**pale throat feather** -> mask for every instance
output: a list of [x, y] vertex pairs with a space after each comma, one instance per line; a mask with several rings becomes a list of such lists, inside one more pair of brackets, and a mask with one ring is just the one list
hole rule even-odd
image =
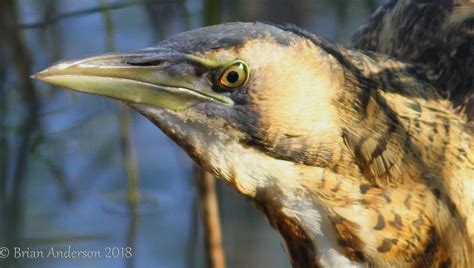
[[207, 167], [225, 181], [233, 186], [244, 195], [253, 198], [262, 190], [269, 189], [275, 185], [281, 185], [280, 192], [271, 192], [279, 201], [282, 206], [277, 208], [288, 218], [296, 222], [301, 222], [301, 227], [312, 239], [317, 250], [315, 261], [329, 267], [359, 267], [359, 264], [346, 258], [337, 242], [337, 236], [332, 225], [327, 216], [325, 204], [318, 204], [319, 200], [314, 196], [305, 194], [309, 191], [303, 188], [302, 172], [306, 173], [303, 177], [312, 178], [311, 183], [316, 183], [324, 177], [326, 172], [322, 168], [299, 165], [289, 161], [275, 159], [250, 147], [244, 147], [231, 137], [225, 138], [218, 128], [211, 128], [204, 131], [196, 131], [209, 125], [203, 125], [200, 116], [195, 116], [191, 119], [187, 118], [185, 123], [182, 122], [182, 114], [172, 112], [154, 108], [149, 106], [135, 107], [150, 118], [160, 118], [159, 122], [155, 122], [166, 132], [173, 135], [187, 138], [187, 142], [192, 142], [194, 149], [194, 154], [199, 155], [199, 159], [205, 159], [206, 163], [200, 160], [201, 164]]

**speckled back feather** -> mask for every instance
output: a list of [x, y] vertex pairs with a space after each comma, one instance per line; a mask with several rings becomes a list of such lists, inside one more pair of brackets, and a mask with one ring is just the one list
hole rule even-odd
[[354, 34], [352, 45], [356, 48], [387, 54], [403, 60], [408, 60], [434, 67], [437, 75], [435, 82], [440, 93], [452, 101], [454, 107], [467, 116], [469, 121], [474, 120], [474, 1], [470, 0], [389, 0], [376, 11], [367, 24]]

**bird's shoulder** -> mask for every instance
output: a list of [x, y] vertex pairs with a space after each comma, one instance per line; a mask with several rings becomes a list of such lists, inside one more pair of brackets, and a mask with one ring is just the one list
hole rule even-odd
[[469, 120], [474, 120], [474, 2], [467, 0], [450, 1], [446, 0], [435, 1], [413, 0], [390, 0], [380, 7], [370, 19], [368, 23], [360, 28], [354, 35], [352, 41], [352, 47], [387, 54], [402, 60], [407, 60], [431, 66], [436, 72], [439, 77], [434, 81], [439, 94], [450, 100], [454, 107], [461, 113], [466, 115]]

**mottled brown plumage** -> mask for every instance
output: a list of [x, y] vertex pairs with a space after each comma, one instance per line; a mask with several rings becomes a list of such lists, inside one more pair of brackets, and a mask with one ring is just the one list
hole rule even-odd
[[432, 66], [436, 74], [434, 81], [440, 94], [450, 99], [454, 107], [462, 113], [466, 114], [469, 120], [474, 120], [474, 94], [472, 89], [474, 84], [474, 44], [474, 0], [444, 0], [440, 1], [422, 0], [387, 0], [375, 13], [366, 25], [362, 27], [353, 37], [352, 44], [356, 48], [373, 51], [390, 55], [402, 60], [408, 60]]
[[[388, 1], [377, 10], [367, 25], [363, 26], [354, 36], [352, 45], [358, 48], [386, 54], [402, 60], [408, 60], [426, 65], [434, 71], [425, 73], [427, 79], [441, 97], [434, 97], [435, 101], [420, 106], [419, 103], [407, 103], [405, 108], [397, 112], [398, 117], [407, 125], [410, 136], [419, 140], [418, 153], [412, 156], [421, 160], [421, 164], [431, 172], [435, 171], [441, 175], [427, 176], [429, 188], [448, 210], [445, 221], [456, 220], [460, 230], [448, 228], [442, 235], [432, 232], [433, 245], [443, 244], [445, 239], [453, 236], [452, 232], [460, 232], [461, 240], [465, 239], [467, 253], [471, 262], [461, 263], [450, 263], [456, 266], [472, 266], [474, 255], [474, 197], [473, 145], [474, 113], [474, 0], [435, 1], [401, 0], [399, 1]], [[451, 244], [454, 251], [462, 250], [462, 241], [460, 246], [456, 238]], [[404, 100], [398, 97], [393, 97], [388, 99], [395, 105], [402, 104]], [[450, 254], [440, 253], [432, 258], [449, 259]], [[445, 105], [451, 112], [440, 108], [443, 98], [450, 100]], [[406, 172], [407, 165], [400, 165], [400, 169]], [[433, 208], [424, 203], [423, 210]], [[414, 172], [423, 170], [416, 166]], [[406, 198], [412, 198], [411, 192]], [[455, 118], [451, 110], [455, 111]], [[406, 85], [407, 90], [412, 88]]]
[[[472, 4], [447, 1], [402, 1], [387, 2], [355, 37], [353, 44], [362, 50], [343, 47], [293, 26], [281, 26], [258, 23], [233, 23], [214, 26], [180, 34], [160, 43], [158, 47], [128, 54], [100, 56], [59, 64], [37, 75], [41, 79], [54, 84], [123, 100], [147, 117], [186, 150], [193, 159], [256, 203], [283, 238], [294, 267], [474, 267], [474, 130], [472, 115], [473, 73]], [[221, 82], [230, 66], [241, 71], [242, 79], [234, 72], [225, 86]], [[131, 86], [137, 94], [124, 95]]]

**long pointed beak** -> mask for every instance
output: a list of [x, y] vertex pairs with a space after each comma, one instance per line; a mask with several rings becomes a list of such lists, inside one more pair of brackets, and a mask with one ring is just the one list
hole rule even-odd
[[[195, 77], [195, 72], [190, 72], [185, 60], [193, 58], [177, 53], [173, 54], [168, 52], [164, 54], [158, 51], [141, 51], [136, 53], [120, 54], [109, 54], [62, 62], [56, 64], [32, 76], [34, 78], [61, 87], [83, 92], [105, 96], [127, 102], [145, 104], [176, 110], [184, 109], [196, 103], [213, 101], [225, 104], [233, 104], [232, 100], [211, 90], [208, 83], [203, 82], [203, 77]], [[169, 71], [170, 66], [174, 66], [172, 71]]]

